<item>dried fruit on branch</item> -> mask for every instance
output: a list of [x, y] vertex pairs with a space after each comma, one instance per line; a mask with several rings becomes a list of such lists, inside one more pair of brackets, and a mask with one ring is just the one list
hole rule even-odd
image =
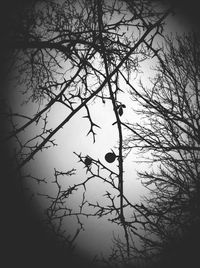
[[113, 163], [115, 161], [116, 157], [115, 153], [114, 152], [110, 152], [105, 155], [105, 160], [109, 163]]
[[85, 159], [84, 164], [85, 162], [86, 167], [89, 167], [91, 165], [92, 161], [92, 160], [88, 155]]

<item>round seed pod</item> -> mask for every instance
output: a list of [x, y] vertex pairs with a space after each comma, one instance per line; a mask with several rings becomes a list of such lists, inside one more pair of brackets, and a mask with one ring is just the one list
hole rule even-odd
[[109, 163], [113, 163], [115, 161], [116, 157], [116, 155], [112, 152], [110, 152], [105, 155], [105, 160]]
[[92, 159], [91, 158], [87, 156], [88, 157], [86, 157], [84, 162], [87, 167], [89, 167], [91, 165], [92, 161]]

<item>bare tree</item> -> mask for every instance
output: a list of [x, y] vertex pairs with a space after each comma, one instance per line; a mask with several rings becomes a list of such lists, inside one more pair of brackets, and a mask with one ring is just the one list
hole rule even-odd
[[[185, 46], [181, 38], [179, 42], [180, 49], [175, 49], [169, 40], [162, 39], [169, 44], [169, 51], [156, 45], [155, 38], [163, 38], [163, 24], [172, 9], [162, 10], [148, 1], [107, 1], [67, 0], [62, 2], [51, 1], [33, 4], [13, 19], [13, 42], [9, 43], [12, 56], [9, 63], [14, 70], [17, 82], [21, 87], [25, 103], [35, 103], [38, 111], [33, 115], [21, 114], [9, 107], [4, 114], [11, 124], [11, 130], [5, 141], [15, 140], [15, 160], [16, 170], [23, 181], [30, 179], [40, 184], [47, 183], [47, 178], [37, 178], [28, 173], [24, 168], [30, 165], [39, 154], [56, 146], [59, 141], [55, 140], [56, 134], [61, 131], [80, 111], [85, 110], [90, 127], [87, 134], [92, 137], [94, 144], [100, 127], [94, 120], [91, 111], [91, 101], [101, 100], [103, 105], [111, 104], [115, 121], [112, 123], [118, 134], [117, 149], [109, 151], [105, 156], [108, 166], [101, 161], [81, 152], [75, 152], [77, 159], [86, 170], [86, 178], [80, 182], [64, 187], [60, 181], [61, 176], [72, 176], [77, 170], [59, 171], [55, 166], [54, 173], [54, 182], [56, 195], [41, 193], [49, 202], [44, 221], [53, 233], [73, 250], [75, 240], [84, 228], [83, 218], [93, 217], [100, 218], [104, 217], [114, 224], [121, 227], [123, 231], [123, 239], [115, 236], [113, 251], [109, 259], [104, 261], [114, 265], [129, 265], [133, 262], [139, 265], [150, 260], [177, 231], [183, 227], [181, 216], [186, 223], [188, 217], [190, 194], [195, 196], [198, 165], [199, 117], [191, 117], [198, 115], [198, 66], [196, 57], [196, 70], [193, 69], [192, 57], [184, 61], [185, 54], [195, 50]], [[145, 152], [152, 151], [152, 161], [158, 163], [156, 172], [140, 174], [146, 186], [154, 184], [148, 203], [136, 204], [129, 200], [124, 191], [124, 165], [126, 154], [132, 147], [140, 149]], [[142, 111], [150, 125], [133, 125], [123, 120], [123, 113], [126, 108], [121, 99], [122, 94], [127, 94], [121, 86], [121, 80], [131, 89], [131, 96], [144, 107]], [[152, 88], [148, 89], [141, 83], [139, 91], [133, 87], [133, 75], [139, 72], [140, 63], [157, 56], [160, 63]], [[94, 179], [106, 183], [108, 187], [102, 198], [105, 202], [91, 202], [87, 197], [87, 189], [89, 182]], [[66, 115], [62, 122], [53, 127], [49, 124], [52, 109], [58, 104], [66, 108]], [[63, 221], [67, 218], [73, 218], [77, 221], [75, 233], [70, 235], [65, 233]], [[78, 210], [69, 207], [68, 200], [76, 191], [81, 191], [81, 199]], [[125, 139], [123, 130], [129, 130], [132, 138]], [[110, 168], [109, 163], [116, 162], [116, 169]], [[135, 241], [137, 237], [143, 244], [139, 246]], [[192, 84], [188, 92], [188, 83]], [[188, 183], [189, 178], [194, 184]], [[33, 131], [30, 135], [24, 135]]]
[[[165, 256], [165, 260], [170, 262], [161, 265], [183, 265], [179, 267], [187, 267], [189, 259], [190, 265], [196, 262], [197, 257], [193, 254], [191, 258], [190, 252], [195, 251], [196, 243], [199, 238], [199, 233], [197, 227], [199, 225], [200, 207], [199, 191], [200, 167], [200, 98], [200, 92], [199, 88], [200, 74], [199, 69], [200, 41], [198, 35], [194, 33], [189, 33], [186, 35], [166, 38], [166, 44], [157, 56], [159, 64], [156, 70], [157, 74], [152, 81], [152, 86], [145, 86], [141, 81], [139, 90], [135, 88], [127, 81], [130, 87], [130, 92], [134, 99], [140, 103], [142, 109], [135, 112], [142, 113], [148, 120], [143, 124], [129, 125], [128, 127], [133, 131], [132, 136], [127, 139], [127, 148], [138, 148], [142, 154], [146, 155], [147, 159], [152, 165], [151, 171], [140, 172], [139, 176], [143, 182], [144, 186], [149, 189], [150, 194], [138, 208], [141, 211], [138, 217], [143, 223], [148, 239], [143, 238], [143, 248], [140, 253], [147, 257], [149, 252], [154, 251], [156, 260]], [[186, 246], [186, 241], [190, 234], [193, 239], [196, 232], [196, 237], [193, 242], [191, 238], [187, 240], [189, 244], [184, 249], [183, 242]], [[173, 263], [175, 260], [180, 262]]]

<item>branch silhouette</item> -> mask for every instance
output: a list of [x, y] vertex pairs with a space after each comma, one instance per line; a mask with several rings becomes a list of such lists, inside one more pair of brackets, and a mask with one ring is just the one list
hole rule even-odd
[[[75, 243], [85, 228], [85, 221], [90, 218], [105, 219], [121, 228], [124, 237], [113, 236], [113, 248], [109, 258], [101, 260], [114, 268], [117, 263], [126, 265], [146, 263], [151, 264], [161, 253], [166, 244], [181, 225], [181, 220], [188, 221], [185, 217], [191, 206], [197, 214], [197, 177], [199, 170], [195, 161], [199, 162], [199, 118], [198, 63], [197, 56], [193, 57], [197, 61], [192, 63], [192, 56], [186, 63], [185, 59], [190, 50], [197, 54], [196, 47], [190, 47], [193, 42], [184, 45], [185, 39], [179, 41], [180, 49], [175, 49], [172, 42], [165, 35], [163, 25], [166, 18], [172, 13], [172, 8], [161, 11], [151, 6], [149, 1], [110, 1], [95, 0], [91, 1], [82, 0], [73, 2], [65, 1], [59, 4], [48, 2], [41, 10], [37, 8], [25, 15], [22, 29], [15, 33], [16, 42], [9, 45], [16, 59], [17, 79], [18, 84], [23, 89], [24, 103], [38, 105], [37, 111], [33, 116], [18, 113], [11, 109], [3, 115], [8, 117], [12, 129], [4, 141], [16, 140], [16, 153], [17, 171], [21, 174], [26, 172], [26, 168], [45, 149], [56, 146], [60, 141], [55, 139], [58, 133], [82, 112], [87, 112], [82, 116], [89, 124], [87, 135], [92, 138], [94, 144], [99, 133], [98, 129], [102, 127], [96, 120], [90, 104], [100, 100], [105, 108], [111, 104], [114, 121], [113, 125], [117, 133], [117, 148], [109, 149], [102, 160], [94, 157], [92, 153], [74, 152], [77, 162], [74, 167], [79, 166], [81, 171], [85, 171], [84, 176], [81, 175], [78, 182], [69, 181], [69, 177], [77, 176], [77, 170], [61, 171], [54, 167], [53, 193], [39, 193], [40, 198], [46, 198], [48, 204], [45, 210], [45, 223], [50, 231], [54, 234], [73, 251]], [[136, 203], [129, 197], [124, 186], [126, 180], [125, 163], [128, 152], [134, 150], [142, 155], [153, 165], [157, 165], [156, 171], [148, 169], [137, 174], [150, 193], [150, 197], [142, 199], [142, 203]], [[141, 83], [136, 87], [134, 77], [138, 74], [141, 62], [155, 58], [158, 64], [152, 86], [148, 88]], [[126, 95], [137, 103], [133, 115], [146, 116], [147, 124], [126, 121], [126, 111], [130, 109], [120, 97]], [[91, 200], [88, 192], [93, 181], [100, 182], [106, 186], [100, 200]], [[66, 113], [53, 127], [49, 123], [52, 110], [59, 104]], [[71, 235], [66, 235], [64, 222], [72, 218], [75, 226]], [[68, 201], [77, 194], [80, 198], [78, 206], [73, 208]], [[22, 177], [32, 179], [38, 182], [49, 182], [50, 178], [43, 180], [29, 174]], [[166, 42], [166, 48], [156, 45], [157, 37]], [[25, 139], [22, 134], [31, 130], [37, 130]], [[189, 79], [194, 88], [188, 92], [186, 88]], [[195, 99], [195, 108], [190, 102]], [[35, 18], [31, 23], [30, 18]], [[129, 102], [134, 108], [134, 103]]]

